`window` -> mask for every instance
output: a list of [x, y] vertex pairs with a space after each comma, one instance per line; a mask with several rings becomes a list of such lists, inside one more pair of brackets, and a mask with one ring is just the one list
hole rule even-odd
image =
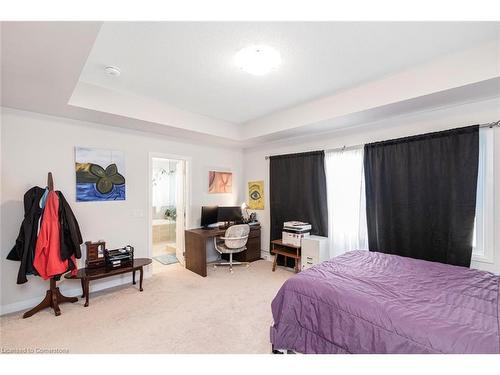
[[494, 215], [494, 169], [493, 165], [494, 161], [494, 155], [493, 151], [494, 143], [494, 131], [490, 128], [480, 128], [479, 139], [479, 160], [477, 193], [476, 212], [475, 224], [473, 240], [473, 249], [472, 258], [474, 261], [487, 262], [493, 263], [493, 243], [494, 229], [493, 225]]
[[[337, 256], [346, 251], [357, 249], [368, 249], [366, 222], [363, 162], [363, 148], [354, 148], [356, 149], [327, 151], [325, 157], [325, 163], [327, 179], [329, 226], [331, 256]], [[481, 128], [479, 134], [479, 156], [476, 212], [473, 242], [472, 260], [478, 262], [493, 263], [494, 215], [494, 129], [488, 128]], [[335, 197], [342, 197], [340, 200]]]

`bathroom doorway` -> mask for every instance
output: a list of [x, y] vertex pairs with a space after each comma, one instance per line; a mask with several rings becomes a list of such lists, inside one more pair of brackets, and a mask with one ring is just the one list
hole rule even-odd
[[150, 214], [151, 230], [151, 253], [153, 260], [153, 272], [165, 270], [168, 266], [176, 264], [184, 265], [184, 234], [186, 218], [187, 177], [186, 179], [187, 161], [183, 159], [151, 156], [151, 163], [150, 198], [151, 204]]

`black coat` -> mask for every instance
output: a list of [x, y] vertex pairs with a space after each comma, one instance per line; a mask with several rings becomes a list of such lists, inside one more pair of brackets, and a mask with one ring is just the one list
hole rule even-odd
[[[39, 206], [40, 199], [46, 190], [39, 187], [33, 187], [24, 194], [24, 206], [25, 214], [16, 243], [6, 258], [10, 260], [21, 261], [17, 279], [17, 284], [22, 284], [27, 282], [26, 276], [32, 274], [37, 275], [36, 269], [34, 268], [33, 263], [38, 232], [39, 222], [43, 211]], [[57, 191], [59, 202], [59, 209], [58, 213], [60, 226], [61, 259], [68, 260], [73, 254], [77, 258], [81, 258], [81, 253], [80, 244], [83, 242], [78, 223], [68, 203], [61, 192]], [[73, 262], [69, 262], [70, 266]]]
[[61, 237], [60, 244], [61, 242], [61, 258], [64, 260], [68, 260], [73, 254], [77, 259], [81, 258], [81, 251], [80, 246], [83, 241], [78, 223], [68, 203], [61, 192], [57, 190], [57, 194], [59, 198], [59, 219], [61, 231], [60, 235]]
[[33, 264], [36, 242], [38, 234], [38, 225], [42, 214], [42, 210], [39, 206], [40, 199], [46, 190], [37, 186], [28, 190], [24, 196], [24, 217], [15, 245], [8, 255], [6, 259], [19, 261], [21, 262], [17, 279], [17, 284], [22, 284], [27, 282], [26, 275], [33, 274], [37, 274]]

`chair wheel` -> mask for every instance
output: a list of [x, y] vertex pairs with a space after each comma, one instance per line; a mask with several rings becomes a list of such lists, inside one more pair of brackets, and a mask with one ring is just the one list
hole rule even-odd
[[230, 268], [230, 273], [233, 274], [234, 273], [232, 268], [231, 270]]

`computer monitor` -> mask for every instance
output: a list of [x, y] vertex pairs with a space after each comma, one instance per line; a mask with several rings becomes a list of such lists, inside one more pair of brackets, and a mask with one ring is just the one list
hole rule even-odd
[[216, 224], [218, 221], [218, 206], [202, 206], [201, 219], [201, 226], [205, 228], [207, 228], [212, 224]]
[[242, 214], [241, 207], [239, 206], [219, 206], [218, 211], [218, 221], [221, 222], [237, 222], [242, 221]]

